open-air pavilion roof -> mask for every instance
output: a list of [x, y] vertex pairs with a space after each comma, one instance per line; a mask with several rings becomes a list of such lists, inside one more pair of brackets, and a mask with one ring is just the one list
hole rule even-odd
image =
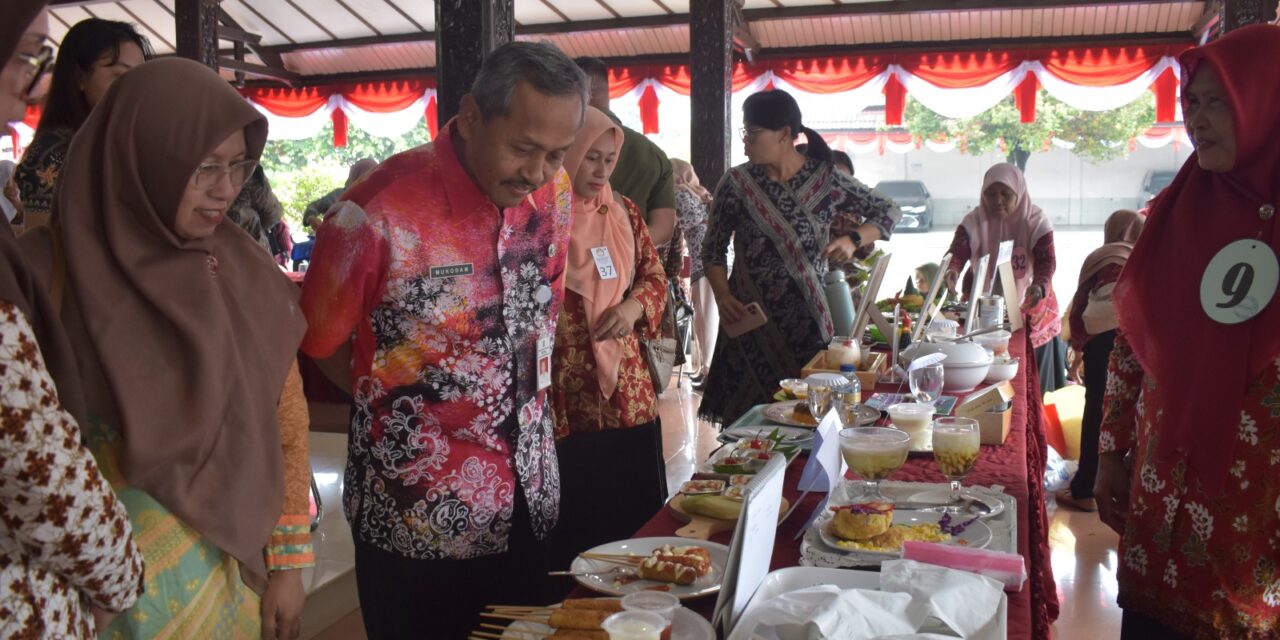
[[[1216, 1], [1182, 0], [1119, 2], [1086, 2], [1075, 0], [746, 0], [742, 12], [762, 56], [831, 54], [864, 51], [1069, 44], [1190, 44], [1214, 19]], [[421, 74], [436, 65], [435, 3], [430, 0], [222, 0], [222, 29], [237, 29], [262, 37], [245, 59], [252, 64], [285, 68], [305, 84]], [[517, 39], [550, 40], [571, 55], [592, 55], [615, 61], [683, 61], [690, 50], [688, 0], [514, 0]], [[77, 21], [94, 16], [138, 24], [161, 55], [175, 52], [175, 0], [55, 0], [51, 20], [55, 40]]]

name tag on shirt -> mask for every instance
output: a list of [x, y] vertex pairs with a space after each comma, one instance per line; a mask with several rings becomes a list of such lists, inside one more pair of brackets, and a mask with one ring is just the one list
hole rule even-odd
[[554, 336], [543, 336], [538, 339], [537, 346], [538, 390], [545, 390], [551, 386], [551, 360], [554, 341]]
[[598, 272], [602, 280], [606, 280], [617, 279], [618, 276], [610, 253], [608, 247], [603, 246], [592, 248], [591, 250], [596, 266]]
[[439, 279], [473, 275], [473, 263], [465, 263], [463, 264], [436, 266], [430, 267], [429, 274], [430, 278], [435, 279]]

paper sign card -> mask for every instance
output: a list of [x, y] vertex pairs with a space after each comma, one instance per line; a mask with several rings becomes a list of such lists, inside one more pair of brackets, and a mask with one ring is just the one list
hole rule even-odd
[[774, 456], [747, 486], [744, 492], [744, 505], [730, 547], [729, 558], [714, 611], [713, 624], [720, 632], [720, 637], [727, 637], [753, 595], [770, 570], [782, 500], [785, 461], [783, 456]]
[[1019, 293], [1012, 264], [1011, 262], [1005, 262], [999, 265], [1000, 275], [1009, 323], [1009, 332], [1018, 332], [1023, 326], [1021, 307], [1022, 299]]
[[833, 409], [822, 419], [817, 427], [814, 444], [799, 481], [798, 488], [806, 492], [826, 492], [836, 486], [843, 471], [844, 461], [840, 451], [839, 432], [842, 427], [837, 411]]

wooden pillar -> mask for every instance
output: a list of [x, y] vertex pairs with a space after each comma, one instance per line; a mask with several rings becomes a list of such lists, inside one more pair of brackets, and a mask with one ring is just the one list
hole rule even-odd
[[1275, 0], [1225, 0], [1222, 5], [1222, 32], [1226, 33], [1251, 24], [1268, 23], [1275, 21], [1277, 16], [1277, 4]]
[[703, 184], [714, 188], [730, 166], [730, 146], [733, 116], [731, 106], [733, 55], [733, 0], [690, 0], [691, 83], [691, 163]]
[[514, 37], [514, 0], [436, 0], [436, 64], [438, 121], [442, 126], [457, 113], [462, 96], [467, 93], [487, 54], [497, 48], [512, 41]]
[[218, 40], [217, 36], [218, 16], [218, 4], [220, 0], [176, 0], [175, 5], [176, 49], [177, 55], [197, 61], [215, 70], [218, 70]]

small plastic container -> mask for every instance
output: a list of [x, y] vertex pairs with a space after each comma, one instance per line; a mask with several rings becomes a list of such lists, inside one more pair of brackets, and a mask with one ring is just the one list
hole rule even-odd
[[997, 358], [1009, 355], [1009, 344], [1011, 337], [1011, 333], [1006, 330], [998, 330], [991, 333], [975, 336], [971, 339], [976, 343], [992, 353]]
[[608, 633], [610, 640], [661, 640], [662, 633], [665, 626], [665, 621], [659, 614], [647, 611], [629, 611], [625, 610], [607, 617], [602, 624], [602, 629]]
[[931, 441], [931, 432], [930, 428], [935, 411], [935, 407], [931, 404], [919, 403], [899, 403], [886, 408], [894, 427], [910, 435], [912, 448], [918, 449], [927, 446]]
[[621, 603], [624, 611], [636, 611], [654, 613], [662, 617], [665, 624], [664, 629], [669, 629], [673, 623], [676, 611], [681, 607], [681, 602], [677, 597], [669, 593], [653, 591], [640, 591], [623, 596]]

